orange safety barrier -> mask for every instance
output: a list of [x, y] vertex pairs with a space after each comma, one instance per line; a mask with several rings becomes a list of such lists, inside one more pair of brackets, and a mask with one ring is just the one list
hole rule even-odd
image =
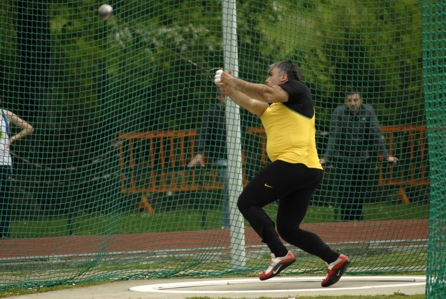
[[[387, 165], [383, 163], [378, 164], [379, 172], [379, 183], [382, 185], [391, 185], [400, 187], [399, 192], [399, 196], [405, 204], [410, 202], [405, 190], [406, 186], [425, 185], [430, 184], [426, 169], [427, 154], [426, 147], [426, 127], [422, 126], [407, 125], [405, 126], [394, 126], [382, 127], [382, 132], [387, 135], [387, 139], [386, 143], [389, 148], [389, 155], [397, 157], [401, 159], [401, 155], [407, 155], [410, 162], [408, 169], [401, 173], [395, 170], [402, 162], [398, 162], [395, 166], [391, 163]], [[408, 143], [408, 146], [399, 145], [402, 143]], [[402, 152], [396, 153], [395, 150], [399, 150]], [[383, 161], [381, 155], [379, 160]], [[385, 167], [389, 169], [384, 170]]]
[[[379, 156], [380, 163], [377, 165], [379, 173], [379, 184], [395, 186], [399, 187], [399, 197], [405, 204], [410, 202], [405, 190], [407, 186], [424, 185], [429, 185], [429, 178], [427, 177], [426, 164], [427, 159], [426, 146], [426, 127], [422, 126], [407, 125], [405, 126], [390, 126], [382, 127], [383, 134], [387, 136], [386, 145], [389, 149], [389, 154], [401, 159], [394, 167], [393, 163], [383, 162], [381, 154]], [[267, 159], [265, 147], [266, 138], [262, 127], [248, 128], [248, 133], [261, 135], [262, 153], [262, 163], [265, 164]], [[399, 172], [394, 169], [399, 167], [404, 160], [409, 160], [409, 164], [408, 171]], [[317, 136], [328, 137], [330, 132], [316, 132]], [[407, 156], [408, 152], [408, 159], [401, 156]], [[409, 144], [402, 146], [405, 143]]]
[[[212, 177], [208, 180], [199, 182], [198, 176], [197, 172], [202, 172], [200, 167], [188, 168], [187, 165], [195, 155], [194, 150], [194, 145], [196, 130], [190, 130], [186, 131], [163, 131], [140, 133], [119, 133], [119, 142], [120, 166], [121, 170], [130, 170], [129, 174], [123, 171], [121, 175], [121, 189], [123, 193], [152, 193], [159, 192], [192, 191], [220, 189], [224, 186], [217, 182], [215, 170], [207, 168], [207, 174]], [[140, 172], [146, 179], [143, 184], [138, 184], [137, 179], [138, 166], [140, 170], [143, 163], [150, 172]]]
[[142, 209], [152, 214], [154, 211], [147, 199], [147, 194], [159, 192], [166, 192], [170, 193], [174, 192], [197, 191], [222, 189], [224, 186], [219, 181], [215, 169], [206, 167], [204, 168], [198, 166], [193, 168], [188, 168], [187, 165], [195, 155], [194, 151], [195, 135], [198, 133], [194, 130], [188, 130], [184, 131], [167, 131], [124, 133], [119, 133], [119, 163], [121, 171], [121, 191], [125, 194], [130, 194], [137, 193], [142, 194], [141, 202], [137, 206], [135, 212], [139, 212]]
[[[188, 169], [187, 165], [195, 155], [194, 150], [196, 131], [192, 130], [184, 131], [163, 131], [139, 133], [119, 133], [119, 149], [121, 176], [121, 189], [123, 193], [142, 193], [142, 198], [136, 210], [144, 209], [150, 213], [154, 212], [147, 199], [147, 194], [159, 192], [184, 192], [223, 189], [223, 184], [219, 182], [215, 169], [197, 167]], [[379, 185], [391, 185], [399, 187], [399, 195], [403, 202], [408, 203], [409, 199], [405, 191], [406, 186], [423, 185], [429, 185], [429, 180], [425, 174], [426, 168], [426, 156], [425, 127], [409, 126], [390, 126], [382, 128], [383, 134], [387, 137], [386, 144], [390, 154], [402, 159], [403, 149], [409, 156], [409, 171], [401, 174], [394, 169], [400, 165], [393, 166], [389, 163], [382, 163], [382, 156], [378, 165], [379, 177]], [[266, 138], [263, 127], [252, 127], [247, 129], [247, 133], [259, 139], [259, 156], [263, 165], [267, 163], [266, 146], [265, 148]], [[327, 137], [329, 132], [317, 132], [318, 136]], [[409, 145], [404, 147], [400, 146], [405, 142]], [[247, 181], [245, 173], [244, 176], [244, 185]]]

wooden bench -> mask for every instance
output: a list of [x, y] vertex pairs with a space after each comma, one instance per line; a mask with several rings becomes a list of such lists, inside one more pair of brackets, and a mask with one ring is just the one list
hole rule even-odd
[[[219, 182], [216, 170], [208, 167], [202, 169], [201, 167], [187, 168], [188, 164], [195, 155], [194, 148], [197, 131], [193, 130], [169, 131], [123, 133], [119, 133], [119, 163], [121, 171], [121, 191], [125, 194], [141, 194], [141, 202], [137, 205], [137, 210], [143, 209], [152, 214], [154, 211], [147, 199], [147, 194], [162, 192], [179, 192], [210, 191], [224, 188], [223, 184]], [[396, 156], [400, 159], [400, 163], [395, 166], [382, 162], [382, 157], [379, 157], [381, 163], [378, 164], [379, 180], [380, 185], [396, 186], [399, 190], [399, 196], [403, 202], [408, 203], [409, 199], [405, 190], [408, 186], [423, 185], [429, 185], [429, 180], [427, 176], [426, 161], [427, 157], [425, 135], [426, 127], [408, 126], [391, 126], [382, 128], [390, 154]], [[262, 165], [267, 164], [266, 143], [265, 133], [262, 127], [252, 127], [247, 129], [248, 136], [257, 139], [257, 146], [251, 147], [259, 149], [257, 154]], [[317, 132], [318, 138], [328, 138], [328, 132]], [[245, 168], [243, 174], [244, 184], [248, 183]], [[246, 160], [244, 153], [242, 160], [244, 165]], [[403, 170], [399, 170], [402, 166]]]

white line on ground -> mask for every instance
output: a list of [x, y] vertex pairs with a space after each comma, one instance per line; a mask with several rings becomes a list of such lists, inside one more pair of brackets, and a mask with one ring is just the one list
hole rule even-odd
[[[211, 294], [244, 293], [255, 293], [302, 292], [318, 292], [329, 291], [371, 289], [397, 287], [417, 286], [426, 284], [426, 276], [359, 276], [351, 277], [347, 276], [342, 278], [342, 282], [363, 282], [368, 285], [360, 285], [353, 287], [347, 287], [325, 288], [320, 287], [314, 289], [310, 288], [290, 289], [286, 287], [282, 289], [273, 289], [266, 286], [272, 284], [285, 283], [289, 282], [293, 284], [297, 282], [319, 282], [323, 279], [319, 277], [294, 277], [275, 278], [267, 282], [261, 281], [257, 278], [240, 279], [205, 280], [185, 282], [157, 284], [131, 287], [129, 291], [152, 293], [198, 294]], [[253, 290], [238, 290], [236, 287], [232, 288], [227, 286], [235, 286], [243, 284], [253, 284]], [[187, 290], [187, 288], [193, 288], [208, 287], [215, 286], [216, 290]], [[221, 286], [226, 286], [227, 290], [222, 290]]]

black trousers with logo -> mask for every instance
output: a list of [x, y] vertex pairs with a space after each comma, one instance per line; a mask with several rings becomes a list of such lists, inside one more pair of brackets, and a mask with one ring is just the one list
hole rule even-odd
[[[302, 164], [293, 164], [278, 160], [264, 167], [245, 187], [238, 200], [238, 207], [240, 211], [276, 257], [285, 256], [288, 251], [279, 238], [278, 234], [285, 241], [311, 254], [319, 257], [328, 263], [333, 262], [339, 255], [330, 248], [318, 235], [300, 228], [300, 224], [303, 220], [309, 206], [313, 193], [320, 184], [323, 177], [323, 170], [310, 168]], [[277, 232], [273, 221], [263, 209], [263, 207], [278, 200], [278, 210], [276, 218]]]

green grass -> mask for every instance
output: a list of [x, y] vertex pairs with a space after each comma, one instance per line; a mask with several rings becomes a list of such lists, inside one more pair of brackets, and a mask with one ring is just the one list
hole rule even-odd
[[[407, 295], [403, 293], [396, 293], [392, 295], [362, 296], [358, 295], [352, 296], [306, 296], [296, 295], [296, 297], [261, 297], [257, 299], [288, 299], [292, 298], [301, 299], [424, 299], [426, 295]], [[187, 297], [187, 299], [210, 299], [210, 297]], [[219, 297], [219, 299], [230, 299], [226, 297]], [[236, 299], [247, 299], [247, 297], [241, 297]], [[248, 297], [251, 299], [253, 297]], [[232, 296], [231, 299], [234, 299]]]
[[[426, 295], [407, 295], [403, 293], [396, 293], [392, 295], [362, 296], [357, 295], [353, 296], [301, 296], [301, 295], [294, 297], [261, 297], [257, 299], [288, 299], [292, 298], [301, 299], [424, 299]], [[210, 299], [210, 297], [187, 297], [187, 299]], [[218, 299], [229, 299], [228, 297], [222, 297]], [[246, 297], [240, 297], [239, 299], [246, 299]], [[231, 299], [235, 299], [232, 296]]]
[[[77, 213], [71, 220], [71, 228], [74, 235], [126, 234], [131, 233], [166, 232], [183, 231], [190, 231], [204, 229], [219, 229], [221, 225], [221, 211], [204, 206], [203, 208], [168, 211], [157, 210], [154, 215], [126, 213], [90, 214]], [[37, 216], [19, 220], [12, 221], [10, 230], [12, 238], [24, 238], [47, 237], [65, 236], [69, 234], [70, 228], [68, 216], [48, 217]], [[417, 204], [366, 204], [364, 208], [364, 220], [407, 219], [429, 218], [429, 206]], [[303, 223], [335, 222], [336, 206], [311, 206]], [[265, 210], [274, 220], [277, 209], [277, 204], [271, 204]]]

